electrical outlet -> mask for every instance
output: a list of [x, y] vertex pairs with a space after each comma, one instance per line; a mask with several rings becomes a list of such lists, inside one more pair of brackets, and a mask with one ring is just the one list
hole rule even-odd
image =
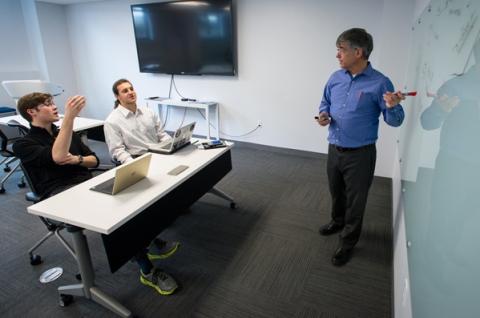
[[262, 121], [260, 119], [257, 123], [257, 127], [262, 127], [263, 125]]

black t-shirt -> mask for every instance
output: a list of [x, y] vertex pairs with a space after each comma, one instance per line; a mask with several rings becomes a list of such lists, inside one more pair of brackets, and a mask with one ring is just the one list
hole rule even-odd
[[[52, 148], [56, 137], [58, 136], [59, 130], [56, 126], [52, 124], [53, 137], [46, 129], [32, 126], [29, 132], [26, 136], [14, 143], [13, 150], [16, 156], [21, 160], [22, 164], [27, 171], [38, 195], [44, 198], [54, 191], [59, 188], [65, 188], [82, 182], [91, 178], [92, 176], [88, 168], [78, 165], [59, 165], [55, 163], [52, 157]], [[69, 152], [73, 155], [78, 155], [87, 156], [92, 155], [96, 156], [81, 140], [77, 134], [73, 132]], [[97, 156], [97, 163], [99, 161]]]

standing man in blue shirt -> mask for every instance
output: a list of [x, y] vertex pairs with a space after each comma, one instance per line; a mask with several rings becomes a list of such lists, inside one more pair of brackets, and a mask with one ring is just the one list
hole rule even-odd
[[341, 69], [332, 74], [325, 87], [322, 100], [319, 109], [318, 123], [322, 126], [329, 126], [327, 171], [332, 202], [331, 221], [327, 224], [322, 226], [319, 231], [321, 235], [329, 235], [341, 231], [339, 245], [332, 258], [333, 265], [340, 266], [348, 262], [352, 254], [353, 249], [359, 239], [369, 189], [373, 179], [376, 159], [376, 150], [375, 143], [378, 137], [379, 118], [381, 113], [387, 125], [398, 127], [403, 123], [404, 113], [402, 106], [398, 103], [405, 98], [400, 91], [393, 93], [394, 89], [390, 80], [381, 73], [373, 69], [368, 59], [373, 49], [373, 40], [371, 35], [361, 28], [354, 28], [345, 31], [336, 39], [337, 56]]

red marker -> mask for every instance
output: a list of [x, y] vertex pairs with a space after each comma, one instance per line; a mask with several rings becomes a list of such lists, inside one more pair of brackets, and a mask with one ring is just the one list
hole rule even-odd
[[416, 96], [417, 94], [417, 92], [416, 91], [413, 91], [409, 92], [402, 92], [400, 93], [404, 96]]

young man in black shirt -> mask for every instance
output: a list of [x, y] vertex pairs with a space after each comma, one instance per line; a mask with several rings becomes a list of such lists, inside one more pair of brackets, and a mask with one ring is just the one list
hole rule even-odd
[[[31, 127], [29, 133], [13, 145], [13, 150], [15, 154], [21, 161], [39, 191], [38, 195], [45, 198], [63, 191], [92, 177], [89, 168], [97, 167], [99, 163], [98, 157], [83, 143], [78, 135], [72, 131], [74, 120], [85, 106], [85, 98], [79, 95], [71, 97], [67, 100], [65, 107], [65, 113], [60, 130], [54, 124], [59, 118], [58, 110], [50, 94], [38, 93], [31, 93], [20, 98], [17, 107], [21, 115], [29, 122]], [[172, 294], [177, 288], [177, 283], [170, 275], [154, 267], [150, 259], [166, 258], [174, 253], [177, 246], [172, 249], [167, 246], [158, 246], [154, 240], [149, 251], [145, 249], [139, 252], [136, 259], [141, 269], [140, 279], [142, 283], [153, 288], [162, 295]]]
[[18, 103], [18, 109], [21, 115], [30, 122], [31, 127], [29, 133], [13, 145], [13, 149], [17, 157], [21, 159], [22, 163], [27, 170], [41, 197], [47, 197], [52, 195], [91, 178], [92, 176], [88, 168], [93, 168], [98, 166], [99, 161], [95, 154], [82, 142], [77, 134], [73, 133], [73, 125], [74, 119], [85, 105], [85, 98], [81, 96], [75, 96], [69, 99], [65, 107], [65, 116], [60, 130], [54, 123], [59, 120], [57, 108], [49, 94], [35, 93], [22, 97]]

